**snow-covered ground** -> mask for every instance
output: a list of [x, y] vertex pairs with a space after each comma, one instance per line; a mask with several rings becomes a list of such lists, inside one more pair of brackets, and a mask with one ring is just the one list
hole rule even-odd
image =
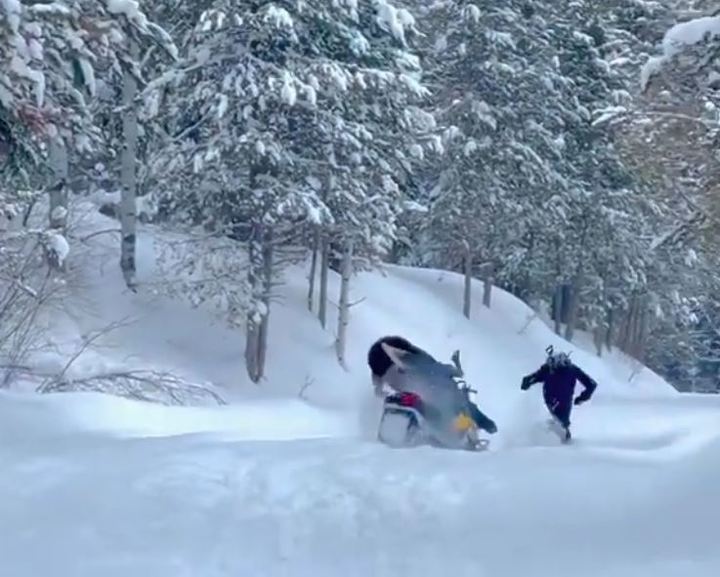
[[[96, 394], [29, 395], [18, 390], [0, 393], [0, 576], [108, 577], [372, 576], [426, 575], [534, 577], [708, 577], [720, 574], [717, 523], [720, 500], [720, 398], [678, 394], [658, 376], [616, 353], [599, 360], [592, 352], [562, 343], [528, 308], [509, 295], [496, 290], [491, 310], [475, 307], [471, 321], [461, 316], [462, 279], [449, 273], [392, 267], [354, 279], [352, 301], [364, 300], [352, 309], [347, 372], [337, 366], [332, 348], [333, 330], [323, 331], [305, 307], [305, 270], [291, 269], [280, 301], [272, 311], [268, 380], [259, 387], [248, 383], [242, 361], [242, 335], [213, 321], [207, 312], [149, 295], [142, 287], [138, 295], [124, 291], [111, 236], [97, 235], [91, 245], [106, 266], [82, 269], [82, 291], [75, 295], [72, 314], [54, 314], [48, 321], [48, 334], [59, 350], [72, 351], [74, 339], [127, 315], [135, 319], [78, 359], [72, 370], [81, 375], [116, 367], [174, 371], [197, 381], [212, 382], [231, 404], [219, 407], [169, 407]], [[371, 394], [364, 353], [375, 338], [392, 332], [405, 335], [441, 359], [460, 347], [469, 381], [479, 389], [479, 404], [501, 427], [488, 453], [474, 454], [428, 449], [392, 450], [373, 442], [378, 406]], [[600, 383], [595, 399], [573, 413], [576, 444], [562, 447], [539, 427], [544, 418], [539, 389], [521, 393], [519, 380], [541, 362], [549, 343], [566, 348]], [[152, 240], [146, 230], [139, 238], [141, 282], [153, 280]], [[65, 365], [61, 353], [35, 358], [47, 370]], [[331, 297], [336, 297], [339, 279], [331, 277]]]

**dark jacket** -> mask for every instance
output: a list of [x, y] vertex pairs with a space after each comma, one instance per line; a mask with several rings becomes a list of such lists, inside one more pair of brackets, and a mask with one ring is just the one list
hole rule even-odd
[[571, 363], [551, 367], [546, 363], [541, 366], [539, 370], [523, 378], [521, 389], [526, 390], [535, 383], [543, 383], [543, 394], [545, 403], [552, 414], [557, 417], [564, 426], [569, 426], [569, 417], [571, 412], [575, 387], [577, 380], [583, 385], [584, 389], [574, 400], [575, 404], [583, 403], [591, 398], [598, 384], [578, 367]]

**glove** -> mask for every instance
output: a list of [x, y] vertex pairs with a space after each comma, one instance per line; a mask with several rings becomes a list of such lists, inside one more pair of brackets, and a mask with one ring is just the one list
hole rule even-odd
[[529, 389], [531, 385], [531, 381], [530, 377], [525, 377], [522, 379], [521, 390], [527, 390]]
[[580, 405], [587, 401], [588, 399], [583, 397], [580, 395], [574, 399], [574, 405], [578, 406], [579, 405]]

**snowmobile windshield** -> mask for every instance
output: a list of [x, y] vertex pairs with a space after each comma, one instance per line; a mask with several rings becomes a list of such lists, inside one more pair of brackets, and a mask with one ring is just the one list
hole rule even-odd
[[462, 405], [464, 400], [455, 380], [458, 372], [454, 365], [441, 363], [426, 354], [414, 353], [403, 357], [403, 370], [405, 374], [405, 388], [420, 395], [424, 401], [433, 405], [438, 409], [449, 414], [456, 412]]

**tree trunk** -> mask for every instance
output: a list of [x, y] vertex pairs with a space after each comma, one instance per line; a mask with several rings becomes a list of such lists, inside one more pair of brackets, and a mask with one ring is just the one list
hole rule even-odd
[[645, 355], [645, 346], [649, 330], [649, 317], [647, 304], [645, 294], [641, 299], [638, 329], [638, 335], [636, 349], [637, 351], [636, 356], [637, 360], [643, 362]]
[[572, 342], [574, 335], [577, 314], [578, 302], [578, 297], [577, 293], [574, 289], [575, 287], [575, 283], [573, 283], [573, 288], [570, 292], [569, 296], [568, 313], [567, 321], [565, 326], [564, 337], [567, 341]]
[[350, 307], [349, 296], [350, 282], [353, 270], [353, 243], [351, 239], [347, 243], [343, 258], [342, 265], [338, 321], [338, 328], [335, 346], [338, 361], [343, 368], [347, 369], [345, 354], [347, 341], [347, 330], [349, 322], [349, 317]]
[[307, 302], [308, 309], [311, 313], [313, 311], [315, 284], [317, 274], [318, 254], [320, 242], [320, 233], [318, 228], [313, 234], [311, 265], [309, 277], [309, 284]]
[[327, 311], [328, 289], [329, 267], [330, 245], [328, 237], [323, 235], [320, 242], [320, 284], [318, 317], [323, 328], [327, 327]]
[[637, 311], [636, 295], [630, 296], [628, 309], [623, 319], [620, 327], [617, 341], [620, 349], [625, 353], [632, 356], [633, 354], [634, 327], [636, 323], [635, 319]]
[[463, 312], [464, 316], [470, 320], [471, 309], [472, 287], [472, 256], [468, 242], [464, 240], [463, 245], [464, 252], [463, 255], [464, 281]]
[[630, 322], [630, 318], [632, 314], [633, 307], [632, 306], [632, 299], [630, 299], [628, 309], [624, 315], [622, 316], [617, 336], [616, 343], [618, 347], [622, 352], [626, 353], [628, 352], [627, 347]]
[[248, 313], [246, 331], [245, 362], [248, 375], [253, 383], [259, 383], [261, 372], [258, 361], [258, 354], [260, 339], [260, 327], [262, 320], [261, 312], [257, 303], [258, 295], [259, 276], [258, 263], [258, 252], [259, 248], [256, 238], [251, 238], [248, 244], [248, 258], [249, 262], [248, 271], [248, 283], [250, 287], [251, 299], [251, 305]]
[[567, 323], [565, 329], [565, 339], [572, 343], [578, 319], [578, 315], [580, 300], [580, 296], [583, 278], [582, 268], [579, 267], [578, 270], [573, 279], [570, 291], [570, 301], [568, 309], [568, 314]]
[[600, 325], [595, 328], [593, 332], [593, 340], [596, 351], [597, 357], [602, 357], [603, 348], [603, 344], [605, 340], [604, 328]]
[[249, 260], [248, 279], [251, 289], [252, 306], [249, 311], [247, 321], [245, 354], [246, 368], [250, 379], [255, 383], [259, 383], [264, 375], [268, 342], [268, 335], [271, 291], [274, 262], [272, 229], [265, 230], [264, 225], [256, 224], [254, 233], [250, 242], [248, 251]]
[[[123, 146], [121, 160], [121, 173], [122, 193], [120, 205], [121, 237], [121, 252], [120, 265], [126, 285], [133, 291], [136, 285], [136, 157], [138, 133], [137, 114], [133, 101], [137, 92], [136, 82], [129, 70], [125, 70], [123, 77], [123, 104], [126, 108], [123, 115]], [[138, 48], [134, 41], [131, 45], [131, 55], [135, 60], [138, 55]]]
[[64, 234], [67, 226], [68, 204], [68, 178], [69, 166], [67, 149], [59, 136], [55, 139], [52, 139], [49, 144], [49, 159], [54, 177], [54, 181], [52, 185], [49, 189], [49, 227]]
[[634, 358], [636, 358], [637, 352], [637, 347], [640, 323], [640, 315], [639, 300], [637, 296], [634, 296], [632, 303], [632, 314], [630, 318], [629, 335], [629, 345], [628, 350], [630, 355]]
[[485, 266], [486, 270], [484, 275], [483, 292], [483, 305], [488, 308], [490, 308], [491, 304], [494, 270], [492, 263], [489, 263]]
[[614, 331], [615, 315], [613, 308], [609, 308], [607, 312], [607, 327], [605, 343], [608, 352], [612, 351]]
[[268, 228], [265, 235], [263, 247], [263, 292], [261, 300], [264, 306], [264, 313], [261, 320], [258, 348], [258, 366], [261, 379], [264, 375], [268, 345], [270, 306], [274, 265], [274, 241], [273, 230]]
[[642, 361], [644, 354], [645, 343], [648, 331], [648, 316], [645, 295], [635, 295], [632, 301], [632, 314], [630, 318], [628, 352], [631, 356], [639, 361]]
[[562, 313], [565, 305], [563, 295], [564, 295], [562, 283], [556, 286], [553, 302], [554, 330], [557, 335], [561, 335], [562, 329]]

